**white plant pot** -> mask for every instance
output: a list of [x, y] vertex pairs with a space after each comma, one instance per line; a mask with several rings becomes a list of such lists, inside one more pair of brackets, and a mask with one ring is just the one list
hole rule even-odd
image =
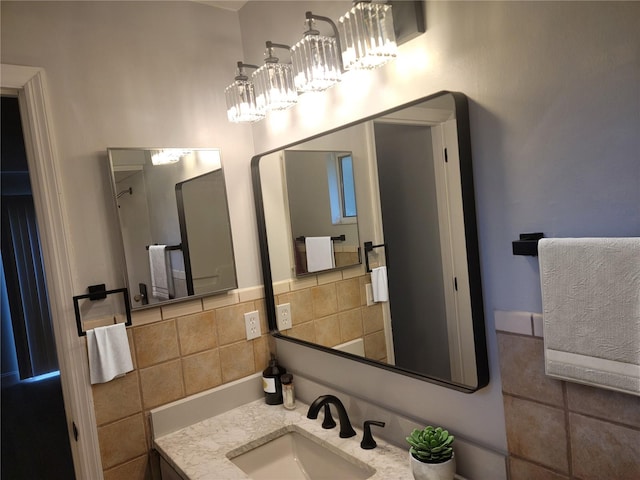
[[443, 463], [433, 464], [425, 463], [421, 462], [415, 458], [409, 453], [411, 465], [411, 469], [415, 480], [453, 480], [456, 472], [456, 466], [455, 455], [449, 460]]

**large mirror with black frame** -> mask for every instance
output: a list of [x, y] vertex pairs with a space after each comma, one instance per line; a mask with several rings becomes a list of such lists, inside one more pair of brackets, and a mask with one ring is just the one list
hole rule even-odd
[[132, 310], [176, 301], [189, 297], [198, 297], [224, 292], [237, 287], [236, 273], [224, 175], [219, 149], [147, 148], [108, 148], [111, 169], [113, 192], [118, 214], [126, 267], [126, 275]]
[[[489, 378], [479, 260], [467, 98], [459, 92], [440, 92], [354, 123], [254, 157], [252, 169], [268, 321], [274, 336], [458, 390], [471, 393], [488, 384]], [[312, 223], [311, 213], [302, 221], [297, 210], [326, 204], [331, 182], [325, 179], [328, 165], [347, 157], [354, 205], [358, 260], [339, 268], [334, 264], [338, 237]], [[319, 249], [314, 254], [324, 255], [325, 267], [312, 272], [302, 266], [309, 252], [299, 249], [300, 223], [310, 235], [328, 237], [335, 250]], [[322, 175], [310, 175], [310, 157], [320, 157]], [[305, 188], [305, 197], [290, 194], [314, 177], [317, 189]], [[330, 205], [325, 216], [331, 217]], [[326, 258], [328, 250], [334, 258]]]

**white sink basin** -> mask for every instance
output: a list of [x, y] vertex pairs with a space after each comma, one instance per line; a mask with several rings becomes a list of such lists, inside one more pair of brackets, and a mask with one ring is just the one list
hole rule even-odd
[[323, 445], [295, 431], [283, 431], [282, 435], [268, 441], [246, 452], [236, 456], [231, 451], [229, 459], [253, 480], [318, 480], [325, 479], [329, 480], [344, 479], [364, 480], [373, 475], [375, 470], [356, 459], [345, 454], [333, 452], [334, 447]]

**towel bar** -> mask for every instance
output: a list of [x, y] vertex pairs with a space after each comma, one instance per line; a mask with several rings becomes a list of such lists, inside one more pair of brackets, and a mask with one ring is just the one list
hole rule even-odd
[[[179, 245], [167, 245], [165, 249], [166, 250], [182, 250], [182, 244], [177, 244]], [[149, 250], [149, 245], [148, 245], [144, 248], [147, 250]], [[156, 243], [155, 245], [157, 245]]]
[[513, 255], [538, 256], [538, 241], [542, 238], [544, 238], [544, 234], [539, 232], [537, 233], [527, 233], [519, 235], [519, 240], [512, 242], [512, 247]]
[[369, 264], [368, 255], [374, 248], [378, 248], [385, 247], [385, 263], [388, 268], [389, 265], [387, 245], [385, 243], [376, 245], [373, 245], [374, 242], [368, 241], [364, 243], [364, 252], [366, 268], [366, 272], [369, 273], [372, 271]]
[[93, 301], [104, 299], [108, 296], [107, 295], [120, 293], [123, 295], [123, 299], [127, 320], [124, 326], [131, 326], [132, 324], [130, 305], [128, 299], [129, 297], [127, 288], [123, 288], [111, 290], [104, 290], [104, 284], [89, 286], [88, 289], [90, 293], [73, 297], [75, 315], [78, 333], [78, 336], [85, 336], [86, 332], [82, 328], [82, 323], [79, 304], [79, 300], [86, 299]]
[[[336, 236], [332, 236], [331, 239], [333, 241], [345, 241], [346, 239], [346, 237], [343, 233], [342, 235]], [[300, 242], [304, 242], [306, 238], [305, 236], [299, 236], [301, 237], [296, 237], [295, 240]]]

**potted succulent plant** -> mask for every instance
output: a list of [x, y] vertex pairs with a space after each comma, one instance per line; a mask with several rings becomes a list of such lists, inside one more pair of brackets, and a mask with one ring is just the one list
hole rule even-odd
[[455, 437], [441, 427], [427, 426], [421, 430], [419, 429], [414, 429], [409, 437], [405, 437], [410, 446], [410, 457], [412, 472], [416, 480], [453, 480], [456, 468], [454, 454], [452, 446]]

